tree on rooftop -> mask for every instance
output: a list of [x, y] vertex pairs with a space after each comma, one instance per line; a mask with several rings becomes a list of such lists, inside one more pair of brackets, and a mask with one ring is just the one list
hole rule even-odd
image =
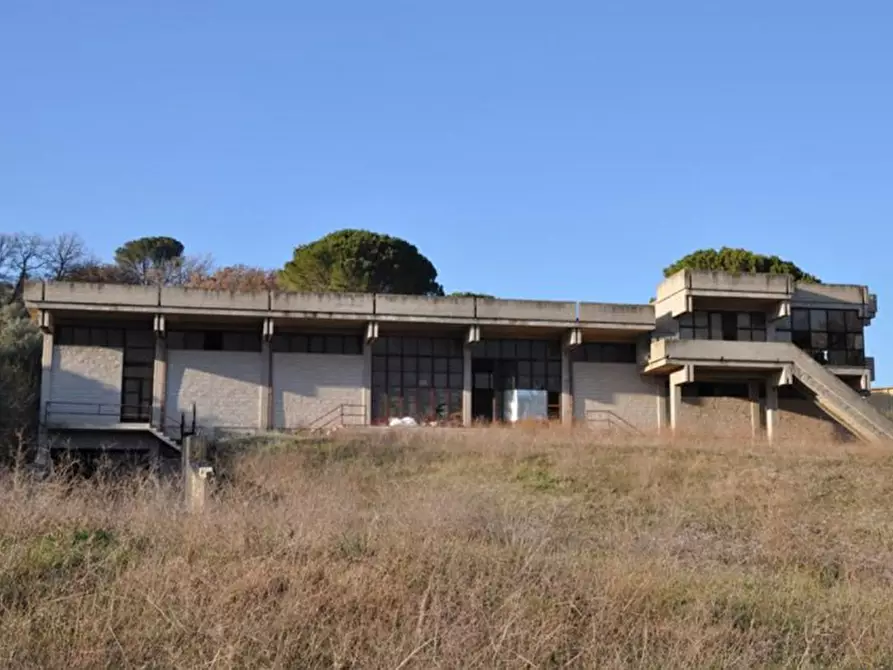
[[813, 275], [807, 273], [793, 263], [775, 256], [768, 256], [743, 249], [737, 248], [722, 247], [721, 249], [701, 249], [687, 255], [664, 269], [664, 276], [668, 277], [683, 269], [732, 272], [737, 273], [776, 273], [793, 275], [794, 280], [815, 283], [820, 283], [819, 279]]
[[431, 261], [419, 252], [417, 247], [402, 239], [365, 230], [347, 229], [331, 233], [311, 243], [296, 247], [292, 259], [286, 263], [278, 278], [281, 287], [286, 290], [305, 291], [366, 292], [423, 295], [443, 295], [443, 289], [437, 281], [437, 271]]
[[195, 273], [207, 273], [210, 267], [210, 260], [184, 256], [185, 247], [178, 239], [164, 236], [154, 236], [135, 239], [127, 242], [115, 251], [115, 263], [121, 271], [123, 280], [127, 283], [142, 285], [184, 285]]
[[454, 291], [449, 294], [450, 297], [470, 297], [488, 299], [493, 299], [495, 296], [489, 294], [473, 292], [461, 291]]

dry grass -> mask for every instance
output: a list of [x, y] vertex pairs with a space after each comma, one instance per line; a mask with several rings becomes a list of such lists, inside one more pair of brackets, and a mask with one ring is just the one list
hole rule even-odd
[[557, 431], [482, 430], [469, 435], [418, 430], [398, 435], [275, 444], [238, 459], [203, 516], [183, 515], [174, 490], [151, 480], [23, 483], [8, 475], [0, 492], [0, 666], [8, 668], [336, 668], [893, 667], [893, 452], [877, 448], [811, 445], [611, 444]]

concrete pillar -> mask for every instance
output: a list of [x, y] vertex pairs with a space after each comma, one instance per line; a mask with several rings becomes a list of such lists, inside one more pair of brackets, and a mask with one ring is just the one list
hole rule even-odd
[[372, 369], [373, 359], [373, 347], [379, 336], [379, 323], [372, 321], [367, 324], [363, 347], [364, 362], [362, 399], [363, 407], [363, 417], [364, 425], [372, 425], [372, 383], [373, 373]]
[[165, 433], [166, 414], [165, 410], [167, 375], [166, 318], [161, 314], [155, 314], [153, 322], [153, 331], [155, 339], [155, 349], [152, 382], [152, 408], [150, 420], [152, 426]]
[[464, 427], [470, 427], [473, 422], [473, 413], [472, 409], [473, 401], [473, 365], [472, 367], [474, 345], [481, 341], [481, 332], [480, 327], [476, 325], [471, 325], [467, 331], [463, 349], [463, 382], [462, 405], [462, 422]]
[[694, 370], [693, 366], [686, 366], [681, 369], [671, 374], [669, 378], [669, 392], [668, 397], [670, 424], [671, 429], [675, 434], [681, 425], [682, 397], [681, 391], [683, 384], [693, 382], [694, 380]]
[[576, 327], [566, 332], [562, 341], [561, 358], [561, 389], [560, 412], [562, 425], [572, 425], [574, 418], [574, 405], [572, 371], [572, 351], [577, 347], [582, 345], [582, 331]]
[[778, 410], [778, 386], [772, 378], [766, 382], [766, 436], [768, 441], [773, 441], [777, 436]]
[[658, 434], [665, 434], [669, 426], [668, 392], [666, 381], [662, 376], [655, 379], [656, 391], [657, 429]]
[[759, 381], [750, 381], [748, 384], [748, 394], [750, 405], [751, 433], [752, 439], [757, 439], [761, 433], [761, 417], [762, 409], [760, 404], [759, 391]]
[[43, 335], [42, 344], [41, 374], [39, 406], [38, 431], [38, 444], [37, 463], [40, 467], [49, 465], [49, 436], [47, 423], [50, 418], [51, 410], [50, 404], [52, 395], [52, 374], [54, 351], [54, 339], [53, 318], [49, 312], [40, 311], [40, 327]]
[[472, 361], [472, 345], [466, 342], [463, 348], [463, 380], [462, 403], [462, 425], [469, 428], [472, 424], [473, 419], [472, 412], [472, 394], [473, 384]]
[[364, 425], [371, 425], [372, 421], [372, 373], [373, 351], [373, 342], [364, 339], [363, 350], [364, 361], [362, 399], [363, 407], [363, 421]]
[[561, 424], [568, 426], [573, 424], [573, 396], [571, 374], [571, 349], [567, 346], [562, 346], [561, 355], [561, 389], [560, 408]]
[[262, 431], [273, 430], [273, 380], [272, 349], [271, 342], [264, 339], [261, 344], [260, 362], [261, 368], [259, 396], [259, 404], [258, 429]]

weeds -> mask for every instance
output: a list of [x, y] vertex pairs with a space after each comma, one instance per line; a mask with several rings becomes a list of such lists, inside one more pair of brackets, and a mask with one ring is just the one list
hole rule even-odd
[[0, 665], [7, 667], [349, 668], [772, 667], [890, 667], [893, 663], [893, 603], [888, 596], [893, 580], [893, 458], [876, 446], [601, 443], [573, 432], [491, 430], [444, 432], [419, 430], [321, 441], [271, 440], [263, 448], [234, 450], [220, 460], [226, 476], [202, 515], [184, 515], [176, 489], [157, 481], [103, 477], [82, 481], [62, 477], [14, 486], [12, 475], [0, 481]]

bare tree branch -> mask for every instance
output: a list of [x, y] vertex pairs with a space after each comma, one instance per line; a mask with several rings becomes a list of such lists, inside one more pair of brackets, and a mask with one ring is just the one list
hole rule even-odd
[[76, 267], [88, 262], [86, 246], [82, 238], [77, 233], [65, 233], [52, 238], [45, 243], [44, 254], [44, 265], [43, 270], [46, 278], [52, 280], [63, 280]]

